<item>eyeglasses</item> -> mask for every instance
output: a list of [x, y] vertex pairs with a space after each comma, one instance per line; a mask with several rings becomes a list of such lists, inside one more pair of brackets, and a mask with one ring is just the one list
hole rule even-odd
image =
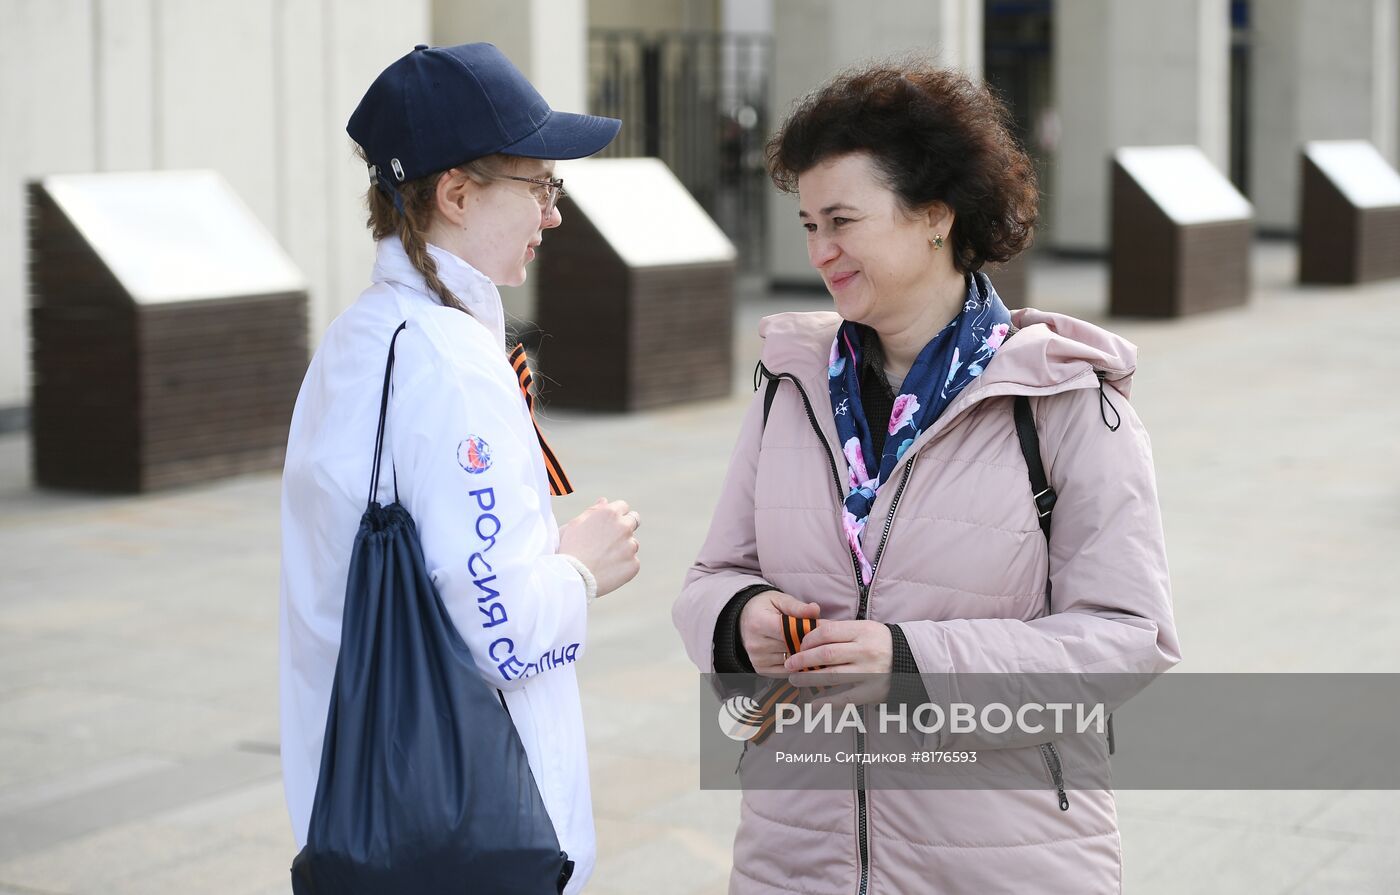
[[564, 182], [562, 178], [544, 179], [532, 178], [519, 176], [503, 175], [506, 179], [534, 184], [543, 189], [530, 190], [540, 204], [543, 216], [547, 218], [551, 216], [559, 199], [567, 194], [564, 189]]

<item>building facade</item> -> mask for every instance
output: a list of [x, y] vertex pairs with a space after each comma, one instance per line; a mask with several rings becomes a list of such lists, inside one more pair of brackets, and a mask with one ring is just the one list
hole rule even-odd
[[[366, 177], [344, 133], [345, 121], [374, 74], [419, 42], [495, 41], [523, 68], [553, 105], [579, 110], [600, 102], [592, 48], [609, 35], [690, 35], [743, 31], [745, 42], [718, 40], [715, 124], [662, 143], [724, 167], [716, 183], [734, 172], [761, 178], [761, 142], [795, 100], [846, 66], [868, 59], [920, 53], [988, 80], [1010, 100], [1019, 135], [1036, 158], [1044, 182], [1040, 248], [1099, 255], [1107, 250], [1108, 159], [1120, 145], [1196, 144], [1256, 205], [1261, 230], [1286, 234], [1297, 230], [1298, 148], [1312, 139], [1368, 139], [1395, 165], [1400, 137], [1400, 0], [877, 0], [856, 4], [834, 0], [408, 0], [392, 5], [326, 0], [0, 0], [0, 392], [0, 429], [22, 426], [29, 392], [24, 183], [51, 173], [209, 167], [220, 171], [300, 266], [310, 286], [312, 341], [365, 284], [374, 251], [363, 225]], [[758, 191], [703, 199], [744, 243], [762, 244], [760, 271], [772, 285], [817, 286], [795, 218], [795, 201], [758, 185]], [[528, 319], [532, 306], [528, 288], [507, 295], [508, 309]], [[687, 101], [684, 79], [654, 103]], [[648, 126], [629, 115], [628, 130]]]

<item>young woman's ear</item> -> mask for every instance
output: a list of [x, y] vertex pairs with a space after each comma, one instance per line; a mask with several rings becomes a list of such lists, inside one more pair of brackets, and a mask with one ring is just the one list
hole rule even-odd
[[459, 229], [464, 226], [467, 205], [473, 197], [478, 185], [463, 172], [453, 169], [444, 172], [438, 179], [436, 187], [436, 207], [439, 214], [452, 226]]

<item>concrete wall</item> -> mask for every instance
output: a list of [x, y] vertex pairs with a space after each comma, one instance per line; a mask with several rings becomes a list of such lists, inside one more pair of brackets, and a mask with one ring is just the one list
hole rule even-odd
[[1043, 236], [1055, 248], [1097, 252], [1108, 248], [1109, 162], [1114, 149], [1124, 146], [1192, 144], [1200, 147], [1220, 171], [1228, 171], [1229, 73], [1229, 14], [1227, 0], [1183, 0], [1167, 4], [1151, 0], [1077, 0], [1054, 5], [1054, 93], [1062, 134], [1055, 158], [1053, 216]]
[[693, 29], [715, 30], [721, 23], [720, 0], [587, 0], [589, 27], [623, 29], [639, 29], [647, 31]]
[[1297, 229], [1299, 150], [1305, 141], [1324, 139], [1368, 139], [1394, 164], [1397, 160], [1397, 114], [1400, 110], [1397, 61], [1400, 27], [1397, 23], [1397, 0], [1273, 0], [1253, 5], [1255, 40], [1251, 72], [1250, 167], [1251, 193], [1262, 229], [1291, 232]]
[[371, 80], [387, 64], [429, 37], [429, 0], [396, 1], [389, 16], [383, 3], [349, 0], [0, 0], [0, 295], [0, 409], [29, 403], [29, 382], [24, 182], [51, 173], [208, 167], [219, 170], [301, 267], [311, 287], [312, 338], [367, 285], [374, 248], [364, 227], [362, 198], [368, 180], [344, 132], [345, 122]]
[[[928, 55], [940, 64], [960, 68], [980, 78], [982, 71], [982, 4], [973, 0], [885, 0], [877, 4], [850, 2], [846, 0], [776, 0], [774, 7], [774, 65], [771, 100], [775, 123], [783, 121], [797, 100], [816, 89], [842, 69], [869, 60], [916, 53]], [[775, 193], [769, 199], [770, 279], [777, 284], [821, 287], [821, 280], [809, 265], [804, 235], [796, 216], [796, 198]]]
[[773, 30], [773, 0], [723, 0], [720, 11], [722, 29], [726, 31], [743, 32], [758, 32], [771, 34]]
[[436, 45], [450, 45], [484, 40], [493, 43], [523, 71], [552, 107], [569, 111], [587, 111], [587, 54], [586, 31], [589, 24], [589, 4], [584, 0], [440, 0], [432, 5], [432, 42]]

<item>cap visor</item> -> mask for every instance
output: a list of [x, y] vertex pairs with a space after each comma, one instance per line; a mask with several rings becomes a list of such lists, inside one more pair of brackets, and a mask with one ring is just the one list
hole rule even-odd
[[617, 119], [581, 114], [554, 111], [538, 130], [524, 138], [499, 150], [502, 154], [532, 158], [559, 160], [581, 158], [595, 154], [604, 148], [615, 138], [621, 127], [621, 121]]

